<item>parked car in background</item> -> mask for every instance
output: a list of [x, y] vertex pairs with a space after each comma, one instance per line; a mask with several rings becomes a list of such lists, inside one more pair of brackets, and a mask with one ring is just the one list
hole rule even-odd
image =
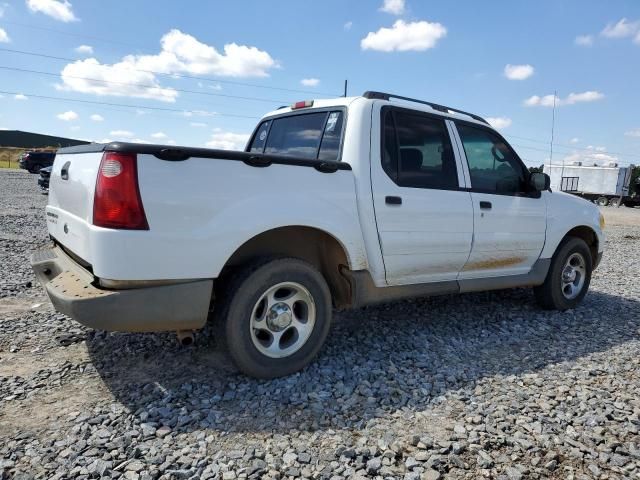
[[40, 169], [53, 165], [56, 153], [51, 151], [31, 151], [23, 154], [19, 161], [20, 168], [29, 171], [29, 173], [39, 173]]
[[30, 263], [56, 309], [93, 328], [111, 331], [178, 331], [178, 338], [192, 342], [192, 331], [204, 327], [211, 310], [219, 341], [242, 372], [256, 377], [271, 378], [292, 373], [306, 366], [317, 354], [329, 332], [333, 308], [349, 308], [404, 298], [531, 286], [542, 308], [564, 310], [576, 307], [587, 293], [592, 273], [602, 257], [604, 219], [595, 204], [550, 188], [547, 174], [530, 172], [504, 138], [479, 116], [437, 104], [376, 92], [356, 97], [302, 101], [269, 113], [259, 122], [244, 152], [128, 143], [94, 144], [60, 150], [53, 167], [46, 216], [52, 247], [33, 253]]
[[52, 169], [52, 166], [51, 166], [40, 169], [39, 173], [38, 184], [42, 190], [43, 195], [44, 194], [48, 193], [49, 189], [49, 181]]

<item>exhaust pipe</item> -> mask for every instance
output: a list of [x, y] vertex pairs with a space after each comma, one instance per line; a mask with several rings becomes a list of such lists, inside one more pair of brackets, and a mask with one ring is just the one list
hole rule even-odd
[[183, 346], [189, 346], [193, 344], [194, 342], [194, 334], [192, 331], [186, 330], [180, 330], [176, 332], [178, 342]]

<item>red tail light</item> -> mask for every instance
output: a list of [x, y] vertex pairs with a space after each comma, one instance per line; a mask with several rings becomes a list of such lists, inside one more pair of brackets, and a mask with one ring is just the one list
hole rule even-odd
[[148, 230], [149, 228], [141, 199], [138, 182], [137, 167], [137, 155], [132, 153], [104, 152], [98, 172], [94, 199], [93, 224], [102, 227], [119, 229]]

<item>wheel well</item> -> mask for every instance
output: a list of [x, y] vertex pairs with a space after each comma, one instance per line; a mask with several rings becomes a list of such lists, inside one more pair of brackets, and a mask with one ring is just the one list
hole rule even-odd
[[349, 283], [339, 271], [342, 266], [349, 267], [348, 257], [343, 247], [335, 237], [319, 229], [301, 226], [289, 226], [274, 229], [264, 232], [252, 238], [239, 247], [227, 261], [219, 277], [223, 278], [231, 272], [249, 264], [259, 258], [270, 257], [294, 257], [304, 260], [316, 267], [323, 275], [330, 289], [334, 306], [341, 307], [349, 305], [351, 300], [351, 292]]
[[585, 226], [578, 226], [569, 231], [565, 236], [565, 238], [569, 236], [580, 238], [586, 242], [589, 247], [591, 254], [593, 262], [596, 262], [597, 257], [598, 253], [598, 238], [594, 230], [589, 227]]

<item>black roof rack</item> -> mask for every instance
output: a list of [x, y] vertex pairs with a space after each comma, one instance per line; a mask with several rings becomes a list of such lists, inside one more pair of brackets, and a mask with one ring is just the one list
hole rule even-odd
[[466, 115], [478, 121], [489, 125], [489, 123], [483, 118], [477, 115], [457, 109], [441, 105], [434, 103], [408, 97], [401, 96], [393, 94], [374, 91], [367, 91], [363, 94], [363, 98], [385, 100], [389, 100], [392, 98], [424, 104], [429, 106], [433, 109], [444, 113], [453, 112]]

